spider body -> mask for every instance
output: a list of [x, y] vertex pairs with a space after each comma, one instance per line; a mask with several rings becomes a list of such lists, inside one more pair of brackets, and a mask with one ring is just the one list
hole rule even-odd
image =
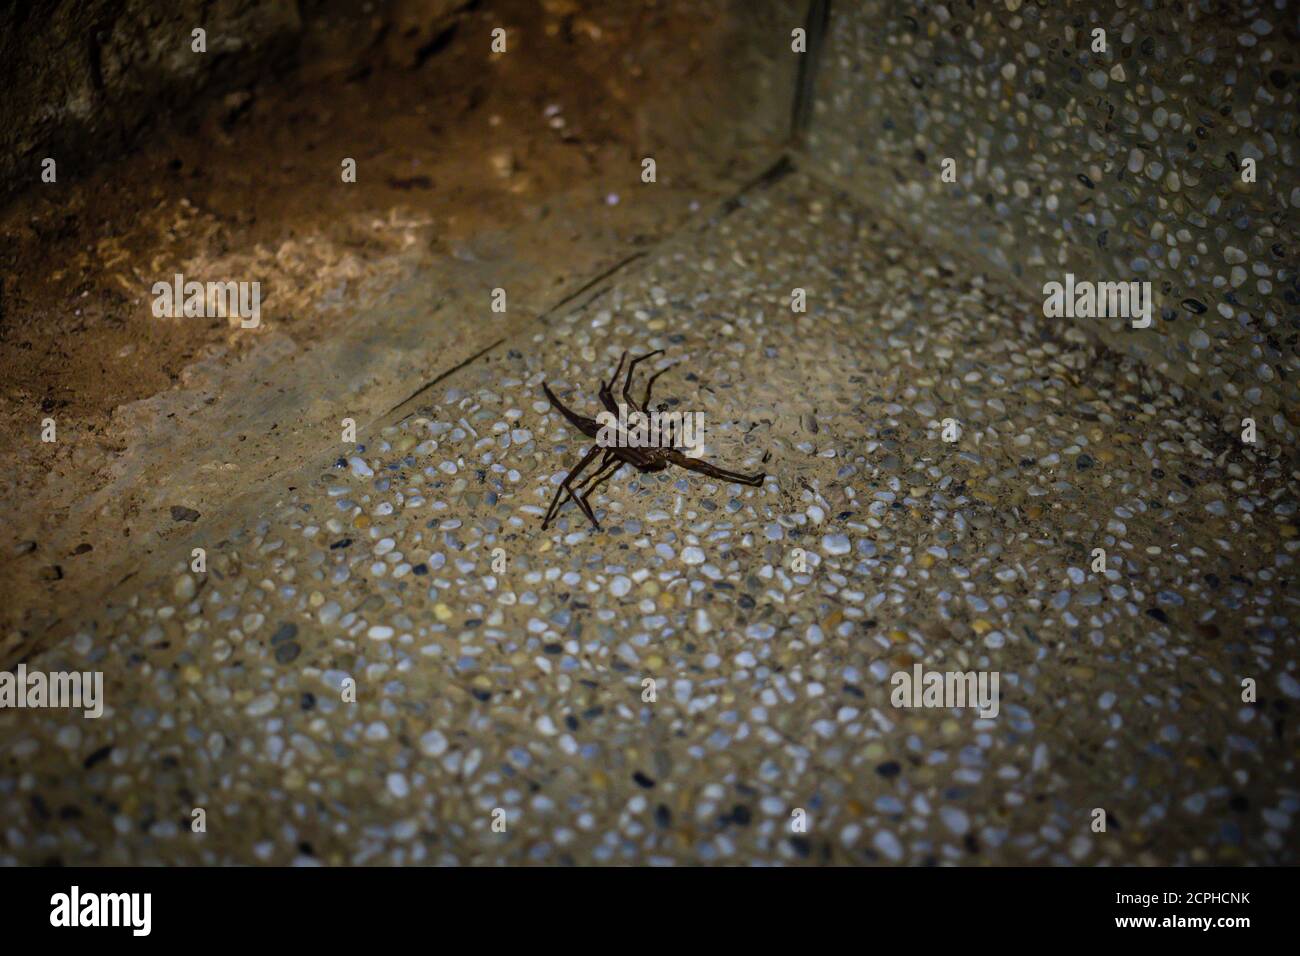
[[[765, 473], [746, 475], [726, 470], [689, 456], [676, 446], [670, 427], [666, 443], [644, 447], [637, 447], [621, 443], [606, 447], [596, 443], [562, 481], [543, 520], [543, 530], [555, 518], [566, 494], [576, 503], [597, 531], [600, 527], [587, 500], [592, 492], [624, 463], [630, 464], [643, 473], [660, 472], [673, 465], [718, 479], [759, 487], [765, 479]], [[629, 392], [636, 364], [663, 353], [657, 350], [634, 359], [629, 363], [621, 394], [628, 407], [648, 417], [646, 406], [650, 400], [653, 383], [669, 366], [654, 373], [647, 381], [644, 395], [639, 405]], [[597, 420], [581, 415], [564, 405], [544, 381], [543, 388], [549, 402], [581, 433], [595, 441], [604, 427]], [[608, 412], [617, 416], [619, 410], [612, 389], [628, 356], [624, 352], [609, 382], [601, 384], [599, 399]], [[572, 481], [603, 453], [595, 471], [575, 486]]]

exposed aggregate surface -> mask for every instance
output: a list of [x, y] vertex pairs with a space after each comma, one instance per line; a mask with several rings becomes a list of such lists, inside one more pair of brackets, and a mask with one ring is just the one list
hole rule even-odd
[[[421, 411], [342, 447], [228, 539], [209, 543], [207, 573], [190, 573], [188, 556], [87, 621], [74, 639], [27, 662], [28, 668], [104, 671], [107, 706], [99, 721], [56, 710], [0, 710], [0, 863], [606, 863], [1296, 863], [1296, 551], [1296, 477], [1273, 459], [1266, 428], [1255, 447], [1179, 389], [1073, 330], [1045, 330], [1040, 307], [958, 267], [803, 173], [794, 173], [702, 233], [685, 237], [542, 331], [520, 335], [431, 390]], [[705, 415], [707, 458], [733, 470], [769, 472], [762, 489], [729, 485], [677, 471], [642, 476], [625, 467], [591, 499], [605, 530], [595, 533], [571, 502], [547, 533], [539, 525], [556, 484], [589, 445], [543, 399], [542, 380], [585, 415], [621, 352], [659, 348], [683, 364], [658, 379], [655, 398]], [[919, 662], [928, 670], [994, 670], [1001, 675], [1000, 714], [891, 706], [890, 676]], [[807, 289], [808, 312], [791, 313], [793, 288]], [[961, 424], [956, 444], [940, 438], [944, 418]], [[1257, 682], [1258, 702], [1243, 703], [1242, 678]], [[1091, 571], [1093, 548], [1106, 549], [1107, 571]], [[1107, 810], [1107, 832], [1093, 832], [1094, 807]], [[191, 832], [194, 808], [206, 811], [206, 833]], [[794, 548], [806, 552], [807, 572], [792, 571]]]

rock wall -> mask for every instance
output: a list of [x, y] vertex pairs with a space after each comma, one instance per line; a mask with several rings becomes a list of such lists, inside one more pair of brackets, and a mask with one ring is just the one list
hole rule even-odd
[[[1300, 420], [1300, 307], [1296, 235], [1300, 190], [1297, 147], [1300, 34], [1294, 2], [1114, 2], [1110, 0], [1009, 0], [933, 3], [916, 0], [832, 0], [830, 28], [819, 70], [807, 150], [824, 171], [936, 242], [976, 257], [981, 265], [1012, 277], [1037, 300], [1048, 281], [1150, 281], [1156, 308], [1151, 328], [1139, 329], [1120, 319], [1066, 319], [1133, 355], [1222, 407], [1225, 430], [1238, 431], [1243, 416], [1258, 420], [1260, 445], [1293, 449]], [[955, 181], [943, 181], [944, 159], [955, 159]]]
[[[335, 0], [243, 0], [36, 0], [0, 6], [0, 153], [0, 200], [34, 182], [44, 156], [56, 157], [59, 175], [81, 175], [93, 164], [134, 147], [149, 130], [185, 118], [215, 98], [311, 62], [315, 71], [343, 69], [377, 43], [394, 62], [408, 65], [467, 0], [391, 0], [363, 5]], [[204, 29], [206, 53], [193, 51], [194, 29]]]
[[[161, 117], [189, 107], [205, 91], [230, 90], [291, 52], [301, 30], [301, 20], [294, 0], [258, 3], [247, 0], [230, 0], [209, 5], [198, 0], [161, 4], [148, 0], [50, 0], [7, 5], [0, 12], [0, 85], [7, 93], [0, 101], [0, 177], [9, 193], [33, 181], [44, 156], [57, 158], [59, 175], [74, 175], [99, 156], [127, 148], [141, 128]], [[198, 26], [206, 30], [207, 54], [193, 53], [191, 33]]]

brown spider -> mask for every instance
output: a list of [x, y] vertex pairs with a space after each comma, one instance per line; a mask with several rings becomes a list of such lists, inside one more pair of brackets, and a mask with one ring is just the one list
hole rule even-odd
[[[587, 500], [599, 485], [617, 471], [621, 464], [628, 463], [644, 473], [663, 471], [671, 464], [718, 479], [758, 487], [765, 481], [766, 473], [746, 475], [726, 470], [686, 455], [675, 445], [670, 423], [665, 441], [659, 445], [647, 447], [593, 446], [562, 481], [543, 521], [544, 531], [557, 514], [565, 492], [576, 503], [598, 531], [600, 526]], [[622, 391], [625, 402], [632, 410], [646, 415], [654, 381], [672, 366], [668, 366], [654, 373], [647, 382], [644, 396], [639, 406], [630, 394], [633, 371], [640, 362], [663, 353], [661, 349], [633, 359], [629, 364]], [[543, 388], [550, 403], [576, 428], [586, 436], [596, 440], [602, 427], [598, 421], [580, 415], [563, 405], [544, 381]], [[628, 355], [625, 350], [608, 384], [603, 382], [599, 394], [600, 401], [610, 413], [617, 415], [619, 410], [612, 391]], [[603, 451], [604, 455], [594, 472], [574, 487], [571, 483]], [[589, 483], [586, 494], [578, 494]]]

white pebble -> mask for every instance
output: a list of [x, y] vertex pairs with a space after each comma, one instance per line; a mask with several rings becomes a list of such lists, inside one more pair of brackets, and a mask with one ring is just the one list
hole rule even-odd
[[897, 862], [903, 858], [903, 849], [899, 841], [891, 832], [882, 830], [877, 833], [873, 840], [873, 845], [882, 853], [892, 861]]
[[822, 538], [822, 548], [825, 553], [829, 555], [841, 555], [849, 553], [851, 549], [851, 544], [849, 539], [846, 535], [840, 534], [827, 535]]
[[387, 788], [392, 795], [399, 798], [405, 798], [409, 793], [409, 785], [404, 775], [398, 772], [393, 772], [388, 774], [386, 781]]

